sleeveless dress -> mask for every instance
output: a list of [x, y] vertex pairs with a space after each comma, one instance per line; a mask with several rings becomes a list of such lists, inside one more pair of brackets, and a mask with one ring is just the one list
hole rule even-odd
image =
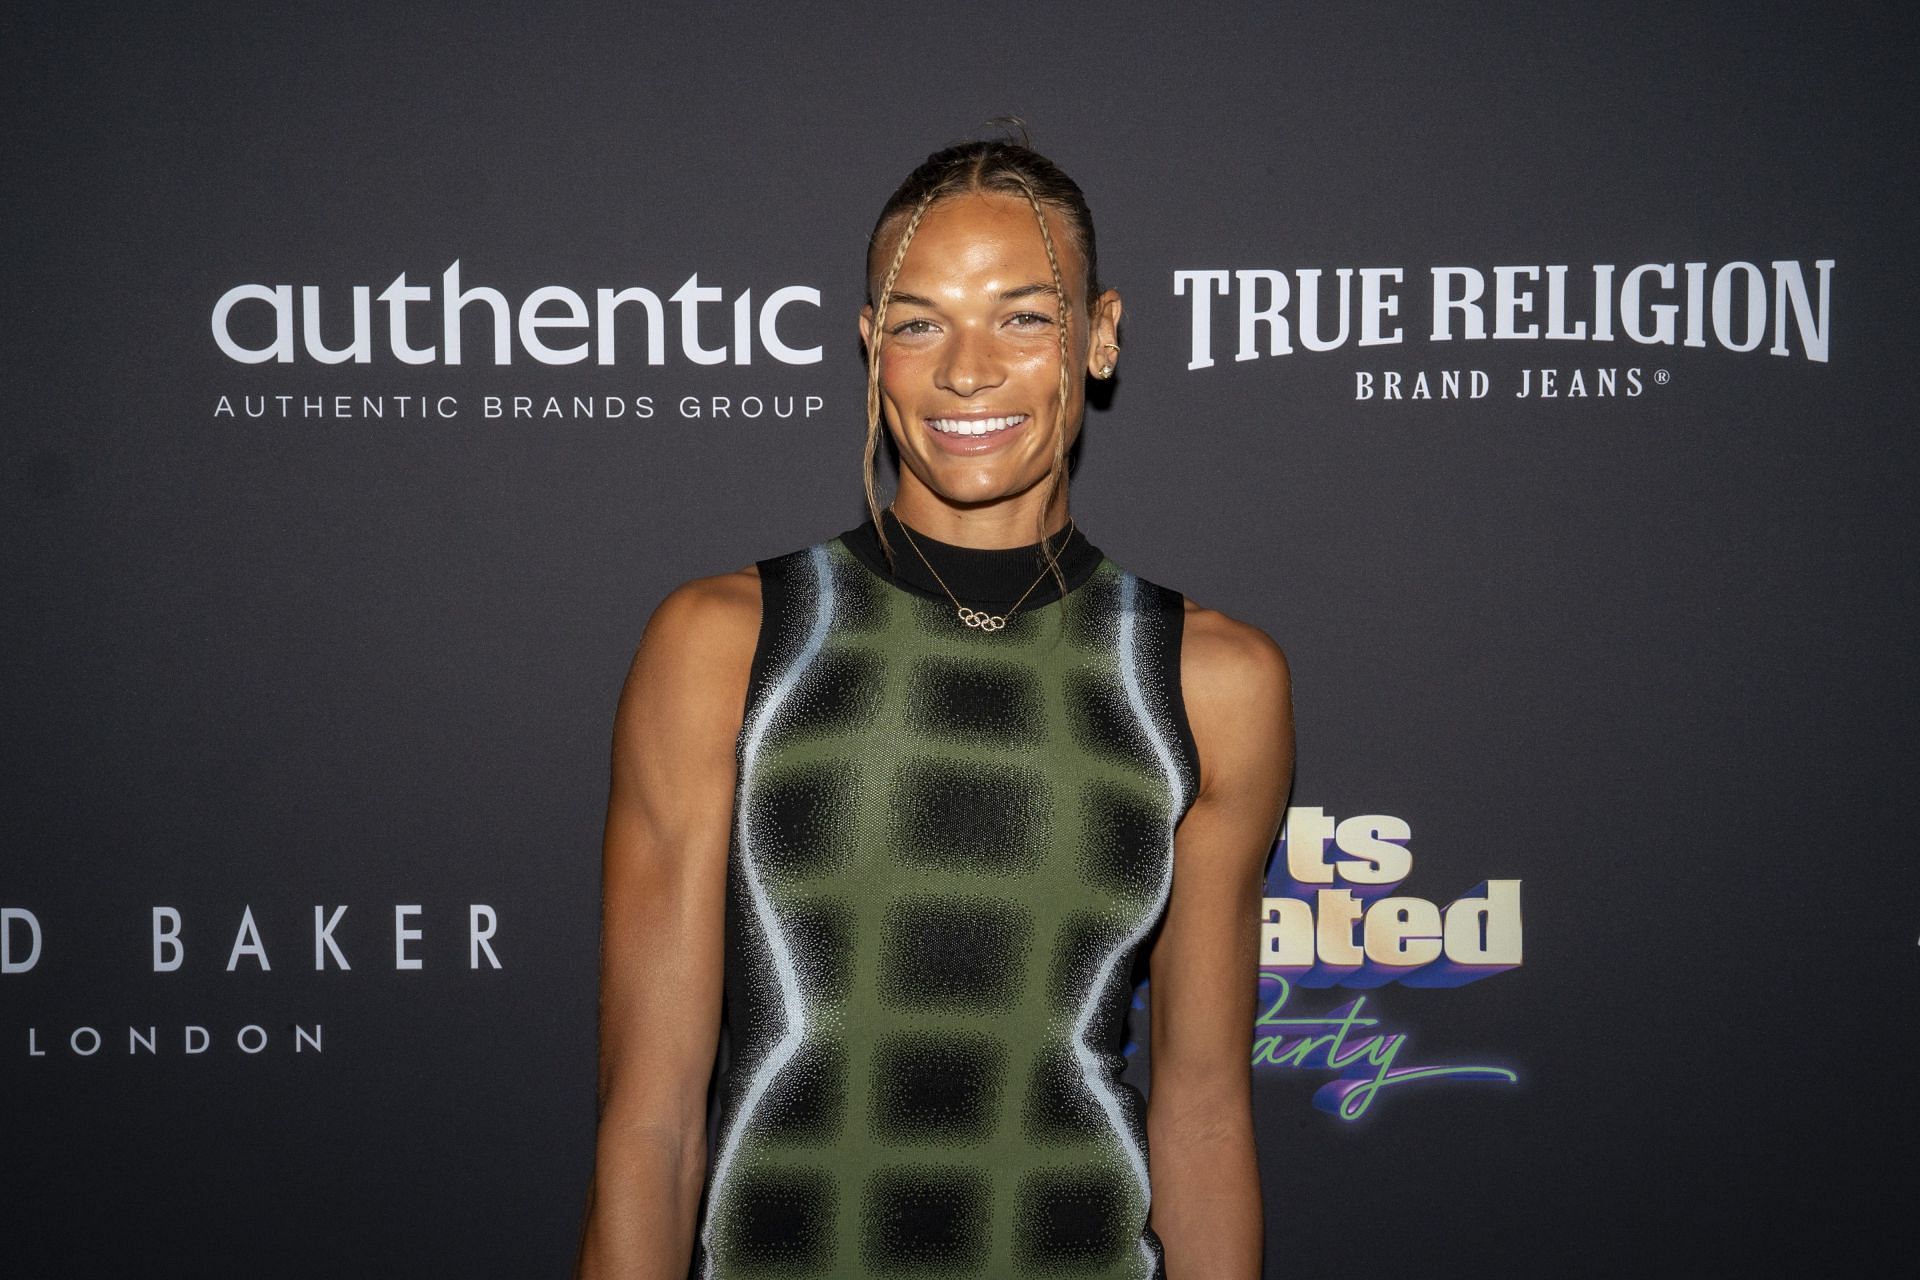
[[[1149, 1226], [1144, 1098], [1119, 1077], [1133, 963], [1163, 911], [1172, 875], [1172, 831], [1197, 793], [1198, 763], [1178, 685], [1183, 597], [1114, 565], [1075, 529], [1059, 552], [1066, 597], [1049, 572], [1001, 631], [966, 627], [888, 511], [889, 568], [872, 523], [760, 564], [762, 620], [740, 737], [727, 904], [726, 1018], [730, 1037], [692, 1275], [700, 1277], [1164, 1277], [1160, 1243]], [[961, 603], [1002, 613], [1039, 573], [1038, 545], [997, 551], [955, 546], [912, 535]]]

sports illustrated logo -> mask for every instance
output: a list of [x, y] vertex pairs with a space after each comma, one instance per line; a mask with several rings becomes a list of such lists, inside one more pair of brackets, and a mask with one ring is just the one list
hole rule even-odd
[[1409, 1035], [1382, 1027], [1380, 1017], [1368, 1014], [1366, 994], [1315, 1015], [1290, 1008], [1295, 991], [1341, 987], [1373, 991], [1394, 983], [1410, 988], [1457, 987], [1520, 967], [1524, 953], [1519, 880], [1488, 880], [1446, 905], [1394, 892], [1412, 871], [1411, 828], [1403, 819], [1387, 815], [1360, 815], [1337, 820], [1318, 807], [1289, 808], [1262, 907], [1261, 998], [1253, 1056], [1255, 1066], [1332, 1071], [1337, 1077], [1314, 1093], [1314, 1105], [1344, 1121], [1358, 1120], [1382, 1092], [1423, 1080], [1518, 1082], [1515, 1071], [1488, 1064], [1416, 1065], [1400, 1061]]
[[[251, 905], [243, 906], [229, 942], [223, 930], [213, 935], [215, 943], [189, 942], [184, 912], [174, 906], [151, 906], [144, 931], [145, 972], [156, 975], [198, 972], [267, 974], [289, 970], [334, 974], [417, 971], [426, 968], [430, 917], [440, 913], [415, 902], [375, 913], [381, 923], [365, 925], [351, 948], [341, 928], [350, 911], [347, 905], [313, 905], [310, 934], [292, 943], [283, 931], [272, 955]], [[53, 1027], [34, 1022], [4, 1032], [30, 1058], [89, 1058], [104, 1052], [138, 1057], [174, 1053], [192, 1057], [229, 1044], [248, 1056], [276, 1047], [295, 1054], [324, 1053], [324, 1024], [252, 1010], [228, 1021], [243, 1024], [218, 1041], [205, 1025], [193, 1021], [170, 1026], [143, 1020], [128, 1021], [122, 1028], [98, 1025], [99, 1020], [69, 1019]], [[0, 982], [29, 984], [50, 958], [59, 959], [55, 930], [28, 907], [0, 906]], [[468, 972], [500, 971], [506, 968], [497, 944], [501, 920], [492, 905], [466, 904], [463, 931], [448, 942], [461, 948]], [[111, 944], [78, 945], [64, 958], [78, 963], [98, 962], [103, 954], [132, 954], [122, 934]], [[452, 946], [441, 946], [441, 963], [456, 959]], [[267, 1024], [284, 1028], [278, 1042], [266, 1029]]]
[[[1704, 261], [1593, 265], [1576, 273], [1567, 265], [1436, 266], [1417, 271], [1401, 268], [1318, 268], [1192, 269], [1173, 272], [1173, 293], [1189, 302], [1190, 372], [1215, 367], [1226, 352], [1225, 335], [1231, 333], [1231, 360], [1244, 362], [1357, 347], [1405, 345], [1410, 328], [1428, 343], [1503, 341], [1626, 344], [1647, 348], [1716, 348], [1739, 353], [1761, 350], [1823, 364], [1829, 360], [1832, 259], [1815, 259], [1809, 267], [1798, 260], [1712, 264]], [[1544, 366], [1499, 375], [1480, 368], [1355, 369], [1355, 401], [1482, 399], [1497, 389], [1517, 399], [1635, 398], [1670, 381], [1671, 371], [1611, 361], [1578, 367]], [[1414, 285], [1424, 286], [1424, 296], [1407, 296]]]
[[[372, 285], [235, 284], [214, 300], [209, 319], [214, 346], [230, 363], [290, 367], [391, 365], [544, 369], [549, 367], [723, 369], [819, 365], [824, 359], [819, 288], [788, 283], [763, 291], [704, 283], [696, 272], [670, 291], [635, 285], [582, 290], [557, 284], [542, 285], [516, 299], [489, 285], [468, 282], [457, 258], [434, 280], [413, 284], [404, 270], [376, 294]], [[611, 394], [603, 382], [562, 393], [511, 387], [474, 392], [471, 377], [445, 392], [396, 394], [387, 387], [350, 392], [312, 383], [276, 391], [246, 388], [216, 396], [215, 420], [441, 421], [466, 417], [528, 421], [647, 420], [670, 413], [687, 420], [809, 419], [825, 410], [824, 396], [786, 386], [702, 388], [697, 394], [655, 388]]]

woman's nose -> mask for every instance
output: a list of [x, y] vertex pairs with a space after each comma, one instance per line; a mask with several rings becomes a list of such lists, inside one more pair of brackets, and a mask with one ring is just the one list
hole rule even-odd
[[1003, 376], [990, 337], [961, 328], [955, 332], [947, 345], [946, 358], [942, 363], [940, 381], [942, 386], [964, 396], [998, 385]]

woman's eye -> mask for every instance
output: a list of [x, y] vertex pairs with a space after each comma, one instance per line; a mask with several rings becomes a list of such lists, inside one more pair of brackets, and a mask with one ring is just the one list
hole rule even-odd
[[920, 335], [931, 331], [933, 326], [927, 321], [923, 319], [914, 319], [902, 323], [889, 329], [890, 334], [897, 336], [906, 335]]
[[1024, 312], [1015, 314], [1010, 321], [1021, 327], [1032, 327], [1053, 324], [1052, 318], [1043, 314], [1034, 312]]

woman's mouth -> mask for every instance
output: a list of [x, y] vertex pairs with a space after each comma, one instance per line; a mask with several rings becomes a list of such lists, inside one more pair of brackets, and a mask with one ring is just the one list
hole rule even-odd
[[1028, 414], [1016, 413], [1004, 415], [981, 415], [962, 417], [931, 417], [923, 419], [939, 449], [949, 455], [971, 457], [996, 451], [1024, 435], [1024, 430], [1031, 420]]
[[925, 420], [931, 429], [943, 435], [963, 438], [983, 436], [1001, 432], [1024, 423], [1028, 418], [1024, 413], [1002, 416], [958, 418], [930, 418]]

